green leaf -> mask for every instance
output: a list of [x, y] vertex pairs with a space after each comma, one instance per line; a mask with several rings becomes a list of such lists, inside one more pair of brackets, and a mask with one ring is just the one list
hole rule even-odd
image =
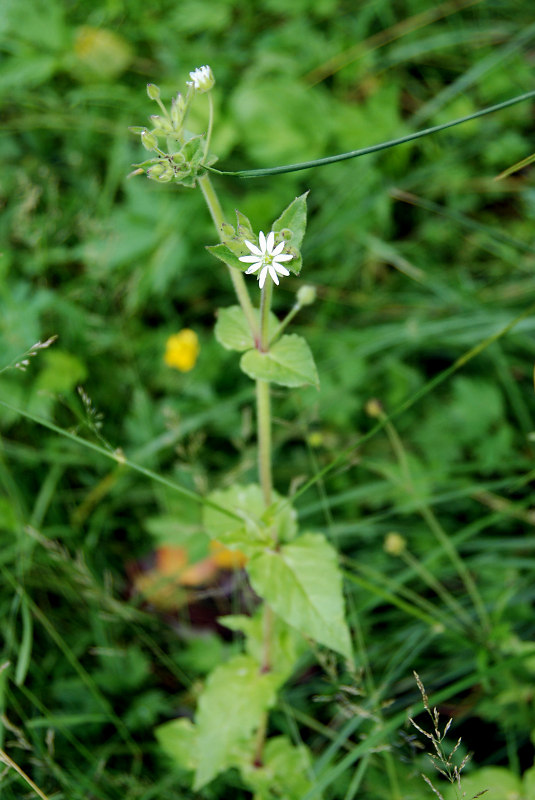
[[282, 213], [272, 226], [272, 230], [281, 235], [285, 243], [284, 252], [290, 253], [294, 257], [286, 265], [291, 272], [296, 275], [300, 274], [302, 267], [302, 260], [300, 250], [306, 227], [307, 215], [306, 200], [308, 192], [296, 198], [292, 202]]
[[263, 752], [262, 762], [260, 766], [250, 763], [242, 765], [241, 770], [243, 779], [255, 794], [255, 800], [272, 800], [276, 797], [286, 800], [301, 800], [313, 786], [312, 762], [310, 752], [305, 745], [294, 746], [286, 736], [277, 736], [268, 740]]
[[283, 386], [296, 387], [310, 384], [319, 388], [319, 380], [313, 357], [307, 342], [301, 337], [295, 334], [284, 336], [265, 353], [255, 350], [250, 350], [243, 355], [240, 361], [240, 367], [248, 376], [255, 380], [261, 380], [273, 382]]
[[198, 764], [198, 740], [197, 731], [191, 720], [184, 718], [172, 720], [159, 726], [155, 730], [155, 734], [158, 741], [163, 750], [176, 764], [184, 769], [192, 771], [196, 769]]
[[[272, 230], [276, 232], [284, 233], [285, 241], [291, 246], [299, 250], [303, 240], [306, 228], [307, 216], [307, 210], [306, 201], [308, 193], [307, 192], [295, 198], [272, 225]], [[291, 234], [289, 237], [287, 230]]]
[[300, 536], [294, 542], [282, 546], [278, 551], [267, 550], [252, 557], [247, 569], [253, 588], [258, 595], [264, 599], [281, 618], [305, 635], [349, 658], [352, 654], [349, 632], [345, 621], [341, 574], [338, 565], [336, 552], [321, 534], [308, 533]]
[[[217, 321], [215, 327], [215, 335], [218, 342], [227, 349], [242, 352], [255, 347], [255, 342], [249, 328], [249, 325], [246, 317], [240, 306], [232, 306], [224, 309], [218, 309], [217, 314]], [[279, 325], [279, 322], [276, 316], [270, 312], [268, 320], [268, 330], [269, 338], [275, 335]], [[260, 319], [260, 313], [258, 309], [254, 309], [255, 317], [259, 324]]]
[[[483, 797], [487, 800], [504, 800], [508, 798], [523, 798], [521, 780], [507, 768], [490, 766], [476, 770], [468, 775], [462, 777], [461, 782], [463, 792], [465, 797], [472, 798], [479, 792], [486, 791]], [[445, 800], [455, 800], [459, 796], [455, 785], [449, 785], [442, 790]]]
[[57, 393], [66, 393], [72, 391], [76, 385], [84, 381], [87, 376], [87, 369], [77, 356], [62, 350], [55, 349], [46, 351], [42, 356], [45, 366], [39, 375], [36, 382], [39, 391]]
[[220, 506], [228, 509], [241, 518], [238, 520], [210, 506], [205, 506], [203, 510], [203, 524], [208, 535], [231, 549], [238, 549], [249, 556], [262, 551], [273, 543], [274, 539], [288, 539], [295, 535], [296, 527], [296, 513], [288, 501], [284, 501], [274, 492], [275, 503], [266, 511], [262, 490], [256, 483], [245, 487], [238, 485], [211, 493], [207, 498]]
[[[216, 245], [205, 247], [209, 252], [228, 266], [234, 269], [237, 269], [243, 272], [248, 268], [248, 264], [239, 261], [239, 256], [230, 249], [226, 244], [221, 243]], [[245, 255], [249, 252], [245, 246], [240, 252], [241, 255]]]
[[198, 735], [198, 762], [193, 789], [197, 791], [221, 772], [232, 766], [245, 763], [252, 758], [255, 733], [263, 722], [266, 711], [273, 706], [276, 698], [277, 676], [271, 673], [261, 674], [259, 662], [248, 655], [238, 655], [225, 664], [220, 665], [210, 674], [199, 700], [196, 724]]
[[238, 210], [236, 210], [237, 222], [237, 230], [238, 236], [242, 239], [246, 239], [250, 240], [254, 235], [253, 228], [251, 223], [247, 216]]
[[[306, 651], [307, 645], [303, 636], [279, 617], [275, 616], [271, 631], [270, 652], [270, 659], [273, 672], [279, 676], [279, 685], [283, 684], [291, 675], [295, 668], [299, 657]], [[246, 652], [257, 661], [261, 662], [265, 653], [265, 635], [264, 618], [265, 606], [261, 606], [252, 617], [243, 615], [231, 615], [218, 618], [218, 622], [231, 630], [240, 632], [244, 634]]]

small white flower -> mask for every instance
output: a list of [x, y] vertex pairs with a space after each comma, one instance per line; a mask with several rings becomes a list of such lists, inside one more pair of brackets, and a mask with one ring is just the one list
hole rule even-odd
[[279, 283], [278, 275], [287, 276], [291, 273], [280, 262], [288, 261], [292, 259], [293, 255], [281, 253], [286, 242], [282, 241], [274, 248], [275, 234], [272, 230], [266, 237], [262, 230], [259, 234], [259, 247], [246, 240], [245, 244], [253, 254], [239, 257], [240, 261], [251, 264], [244, 274], [250, 274], [255, 272], [260, 269], [259, 277], [259, 286], [261, 290], [265, 283], [268, 272], [274, 282], [278, 285]]
[[201, 92], [201, 93], [209, 91], [213, 86], [215, 82], [215, 78], [209, 65], [204, 65], [189, 73], [191, 81], [187, 82], [187, 85], [191, 86], [197, 91]]

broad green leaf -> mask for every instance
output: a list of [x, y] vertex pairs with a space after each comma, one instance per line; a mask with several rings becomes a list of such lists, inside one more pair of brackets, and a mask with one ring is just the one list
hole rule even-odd
[[285, 264], [292, 273], [296, 275], [300, 274], [302, 267], [302, 259], [300, 250], [306, 227], [307, 215], [306, 200], [308, 192], [296, 198], [292, 202], [282, 213], [272, 226], [272, 230], [281, 235], [285, 243], [284, 251], [293, 255], [293, 259]]
[[[466, 798], [473, 798], [479, 792], [486, 792], [482, 796], [487, 800], [519, 800], [524, 798], [520, 779], [511, 771], [503, 767], [490, 766], [481, 768], [461, 777], [462, 790]], [[441, 789], [445, 800], [457, 800], [459, 795], [454, 784]], [[524, 800], [534, 800], [534, 796], [527, 795]]]
[[306, 228], [307, 216], [307, 212], [306, 201], [308, 193], [307, 192], [295, 198], [272, 225], [272, 230], [276, 232], [284, 233], [285, 241], [292, 247], [299, 251], [303, 240]]
[[524, 795], [527, 800], [535, 800], [535, 767], [532, 767], [526, 771], [523, 776], [523, 783]]
[[321, 534], [306, 533], [277, 550], [267, 550], [254, 556], [249, 563], [247, 569], [253, 588], [259, 596], [263, 598], [281, 618], [305, 635], [347, 657], [351, 657], [352, 652], [349, 633], [345, 620], [341, 573], [338, 566], [336, 552]]
[[260, 673], [260, 663], [248, 655], [239, 655], [219, 666], [210, 674], [199, 700], [196, 724], [198, 735], [198, 764], [193, 788], [196, 792], [221, 772], [232, 766], [238, 765], [251, 760], [255, 733], [262, 723], [266, 712], [273, 706], [276, 698], [277, 675], [270, 673]]
[[157, 727], [154, 732], [159, 743], [165, 753], [179, 766], [187, 770], [196, 770], [198, 763], [198, 740], [197, 731], [191, 720], [184, 718], [172, 720]]
[[268, 352], [264, 353], [257, 350], [250, 350], [243, 355], [240, 361], [240, 367], [252, 379], [273, 382], [284, 386], [295, 387], [311, 384], [319, 388], [319, 380], [313, 357], [307, 342], [301, 337], [295, 334], [284, 336], [272, 346]]
[[[230, 306], [232, 307], [217, 310], [217, 321], [215, 327], [215, 335], [218, 342], [227, 349], [242, 352], [255, 347], [255, 343], [252, 335], [245, 315], [240, 306]], [[268, 320], [268, 330], [270, 339], [274, 335], [279, 326], [279, 322], [275, 315], [270, 312]], [[255, 317], [258, 323], [260, 317], [259, 310], [255, 309]]]
[[249, 556], [262, 551], [276, 540], [289, 540], [296, 534], [296, 513], [288, 501], [284, 500], [274, 493], [275, 503], [266, 511], [262, 490], [256, 483], [245, 487], [238, 485], [222, 490], [217, 490], [209, 495], [208, 499], [239, 516], [239, 521], [207, 505], [203, 510], [203, 525], [209, 536], [231, 549], [238, 549]]
[[56, 392], [66, 393], [72, 391], [75, 387], [86, 379], [87, 375], [87, 369], [77, 356], [65, 351], [56, 349], [46, 351], [42, 354], [42, 358], [46, 365], [37, 378], [38, 391], [57, 393]]
[[[239, 260], [239, 256], [231, 250], [227, 244], [220, 243], [220, 244], [205, 247], [209, 252], [228, 266], [243, 272], [247, 269], [249, 265], [240, 261]], [[242, 255], [250, 254], [245, 246], [239, 249], [239, 254]]]
[[[294, 670], [299, 656], [306, 651], [307, 645], [302, 635], [278, 616], [276, 616], [271, 632], [270, 657], [272, 669], [279, 677], [279, 685], [283, 684], [290, 676]], [[265, 606], [261, 606], [252, 617], [243, 615], [232, 615], [218, 618], [218, 622], [233, 631], [238, 631], [244, 634], [246, 652], [259, 662], [263, 659], [265, 648], [264, 638], [265, 634], [264, 621]]]
[[243, 779], [255, 793], [255, 800], [271, 800], [275, 797], [279, 797], [285, 800], [301, 800], [312, 787], [314, 779], [310, 752], [305, 745], [294, 746], [286, 736], [277, 736], [268, 740], [264, 748], [261, 766], [250, 764], [245, 764], [240, 768]]

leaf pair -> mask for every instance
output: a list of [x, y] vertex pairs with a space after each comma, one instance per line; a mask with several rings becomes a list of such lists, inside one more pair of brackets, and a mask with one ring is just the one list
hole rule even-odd
[[[271, 345], [268, 352], [263, 352], [257, 349], [246, 318], [239, 305], [219, 310], [215, 331], [216, 339], [227, 349], [245, 353], [240, 360], [240, 367], [251, 379], [267, 381], [290, 387], [309, 385], [319, 386], [319, 380], [313, 357], [307, 342], [301, 337], [295, 334], [285, 335]], [[269, 340], [275, 338], [280, 325], [274, 314], [270, 313], [268, 323]], [[259, 312], [255, 317], [259, 320]]]

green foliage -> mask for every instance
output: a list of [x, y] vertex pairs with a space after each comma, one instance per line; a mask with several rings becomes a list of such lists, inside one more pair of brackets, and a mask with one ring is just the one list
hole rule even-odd
[[255, 349], [247, 351], [240, 360], [240, 367], [249, 377], [255, 380], [269, 381], [283, 386], [297, 387], [311, 384], [319, 388], [319, 379], [311, 351], [306, 341], [301, 337], [294, 334], [284, 336], [278, 341], [265, 353]]
[[312, 763], [310, 753], [304, 745], [294, 746], [287, 737], [281, 736], [270, 739], [266, 746], [262, 766], [258, 768], [252, 767], [249, 763], [241, 767], [244, 780], [255, 793], [255, 800], [272, 800], [279, 797], [284, 797], [288, 800], [301, 800], [313, 787]]
[[283, 620], [303, 634], [349, 658], [352, 654], [349, 632], [346, 625], [340, 572], [338, 568], [336, 552], [321, 534], [307, 533], [301, 535], [292, 542], [281, 546], [277, 551], [265, 550], [252, 557], [248, 570], [253, 587]]
[[208, 504], [203, 508], [203, 525], [209, 536], [232, 549], [239, 549], [247, 555], [252, 555], [257, 552], [261, 552], [275, 540], [286, 541], [294, 537], [296, 529], [296, 514], [289, 502], [281, 500], [266, 509], [261, 488], [255, 484], [247, 486], [235, 485], [227, 489], [212, 492], [207, 499], [219, 507], [230, 510], [238, 519], [231, 517]]
[[[215, 233], [200, 193], [189, 188], [204, 172], [208, 101], [200, 96], [188, 113], [187, 138], [172, 150], [180, 183], [125, 177], [145, 157], [140, 132], [167, 132], [160, 117], [131, 136], [125, 130], [154, 110], [142, 87], [158, 82], [164, 102], [177, 95], [194, 67], [208, 62], [215, 72], [213, 152], [220, 170], [238, 171], [320, 158], [434, 126], [532, 89], [532, 24], [526, 3], [432, 5], [421, 0], [364, 2], [266, 0], [260, 8], [241, 0], [63, 3], [58, 0], [6, 0], [0, 16], [1, 211], [0, 306], [0, 480], [0, 703], [2, 748], [48, 797], [148, 800], [193, 798], [190, 778], [197, 771], [198, 797], [273, 800], [432, 797], [418, 775], [431, 772], [405, 735], [407, 714], [420, 701], [409, 674], [415, 666], [455, 721], [454, 734], [473, 755], [463, 774], [466, 795], [532, 797], [534, 591], [533, 524], [533, 246], [532, 103], [524, 103], [421, 140], [358, 159], [264, 180], [211, 176], [229, 222]], [[160, 612], [139, 590], [162, 545], [185, 548], [191, 562], [211, 558], [211, 539], [248, 554], [254, 586], [273, 610], [271, 655], [278, 672], [259, 676], [267, 620], [244, 572], [221, 569], [211, 584], [181, 589], [178, 607]], [[276, 292], [268, 325], [270, 355], [261, 354], [233, 300], [226, 263], [240, 280], [247, 267], [239, 259], [261, 231], [274, 230], [293, 258]], [[267, 510], [256, 477], [253, 393], [234, 350], [272, 385], [274, 501]], [[186, 326], [197, 331], [202, 347], [196, 369], [182, 374], [163, 363], [166, 338]], [[2, 766], [0, 794], [8, 800], [36, 794], [18, 771]], [[279, 327], [304, 281], [316, 288], [317, 302], [301, 310], [284, 337]], [[351, 664], [338, 557], [349, 577], [345, 589], [356, 660]], [[257, 765], [251, 756], [267, 708], [267, 740]], [[396, 555], [383, 550], [385, 537], [395, 530], [405, 543]], [[378, 398], [392, 428], [366, 412], [371, 397]], [[58, 342], [25, 358], [33, 346], [56, 334]], [[226, 507], [237, 519], [201, 503], [205, 497]], [[256, 303], [256, 276], [244, 276]], [[484, 613], [466, 587], [473, 582]], [[196, 493], [186, 503], [176, 486]], [[305, 239], [304, 195], [309, 192]]]
[[[215, 337], [221, 345], [227, 349], [242, 352], [253, 349], [255, 345], [247, 320], [242, 309], [238, 306], [232, 306], [225, 309], [219, 309], [217, 312], [217, 321], [214, 330]], [[268, 332], [270, 339], [274, 336], [278, 328], [279, 324], [276, 316], [270, 311], [268, 322]], [[259, 313], [256, 309], [255, 319], [259, 322]]]

